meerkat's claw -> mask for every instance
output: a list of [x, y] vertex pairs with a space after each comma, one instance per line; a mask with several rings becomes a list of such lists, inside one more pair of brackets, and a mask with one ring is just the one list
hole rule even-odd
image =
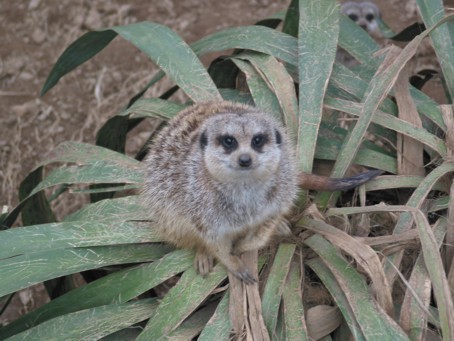
[[195, 257], [194, 260], [194, 265], [197, 272], [199, 274], [204, 277], [208, 275], [212, 270], [214, 264], [214, 260], [212, 256], [206, 253], [198, 252], [197, 252]]
[[257, 280], [252, 274], [248, 268], [244, 267], [243, 267], [234, 272], [232, 272], [235, 276], [242, 280], [245, 284], [249, 285], [253, 284], [257, 282]]

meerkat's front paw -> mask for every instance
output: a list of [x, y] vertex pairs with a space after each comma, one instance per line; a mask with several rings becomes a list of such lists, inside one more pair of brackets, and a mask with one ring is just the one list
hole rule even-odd
[[214, 260], [212, 256], [206, 253], [201, 251], [197, 251], [194, 261], [194, 266], [198, 274], [199, 274], [204, 277], [210, 273], [211, 272], [214, 265]]

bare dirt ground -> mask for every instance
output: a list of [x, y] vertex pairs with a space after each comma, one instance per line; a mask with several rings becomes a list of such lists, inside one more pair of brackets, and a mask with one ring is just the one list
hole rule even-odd
[[[95, 133], [107, 119], [123, 108], [131, 97], [147, 83], [157, 68], [146, 57], [132, 46], [118, 37], [100, 54], [62, 79], [56, 87], [43, 97], [38, 97], [39, 91], [57, 58], [70, 43], [87, 31], [101, 28], [147, 20], [168, 25], [190, 43], [208, 34], [227, 27], [251, 24], [286, 7], [290, 0], [235, 0], [227, 2], [204, 0], [154, 0], [150, 1], [140, 0], [123, 1], [111, 0], [86, 1], [78, 0], [30, 0], [8, 1], [0, 1], [0, 207], [13, 208], [17, 203], [17, 188], [25, 176], [45, 158], [46, 153], [63, 141], [72, 140], [94, 142]], [[377, 0], [385, 22], [397, 32], [415, 21], [417, 17], [415, 1]], [[42, 303], [44, 295], [32, 295], [27, 290], [14, 298], [18, 300], [16, 312], [7, 316], [10, 320]], [[436, 64], [429, 57], [428, 64]]]

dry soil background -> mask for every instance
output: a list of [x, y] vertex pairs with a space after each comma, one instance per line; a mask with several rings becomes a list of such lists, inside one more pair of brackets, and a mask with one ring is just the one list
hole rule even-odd
[[[62, 79], [56, 87], [40, 99], [38, 94], [53, 64], [65, 48], [78, 37], [89, 30], [147, 20], [167, 24], [190, 43], [208, 34], [227, 27], [250, 24], [287, 6], [290, 0], [233, 0], [229, 1], [201, 0], [135, 0], [127, 1], [105, 0], [94, 1], [68, 0], [24, 0], [14, 1], [0, 0], [0, 206], [12, 207], [17, 204], [17, 189], [20, 182], [45, 156], [47, 152], [63, 141], [74, 140], [93, 142], [95, 133], [106, 119], [118, 112], [127, 102], [129, 98], [144, 86], [156, 69], [148, 59], [131, 45], [117, 37], [106, 49], [94, 58]], [[377, 5], [381, 8], [384, 20], [396, 31], [415, 21], [417, 16], [415, 1], [377, 0]], [[19, 297], [17, 313], [21, 313], [37, 305], [30, 291], [26, 290]]]

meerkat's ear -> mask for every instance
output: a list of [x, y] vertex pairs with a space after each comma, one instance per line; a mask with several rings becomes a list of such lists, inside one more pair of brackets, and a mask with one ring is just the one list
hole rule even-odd
[[208, 142], [208, 137], [207, 139], [206, 131], [204, 131], [201, 135], [199, 140], [200, 142], [201, 149], [203, 149], [207, 146]]
[[280, 145], [282, 141], [282, 137], [280, 132], [276, 129], [275, 130], [275, 134], [276, 142], [279, 146]]

